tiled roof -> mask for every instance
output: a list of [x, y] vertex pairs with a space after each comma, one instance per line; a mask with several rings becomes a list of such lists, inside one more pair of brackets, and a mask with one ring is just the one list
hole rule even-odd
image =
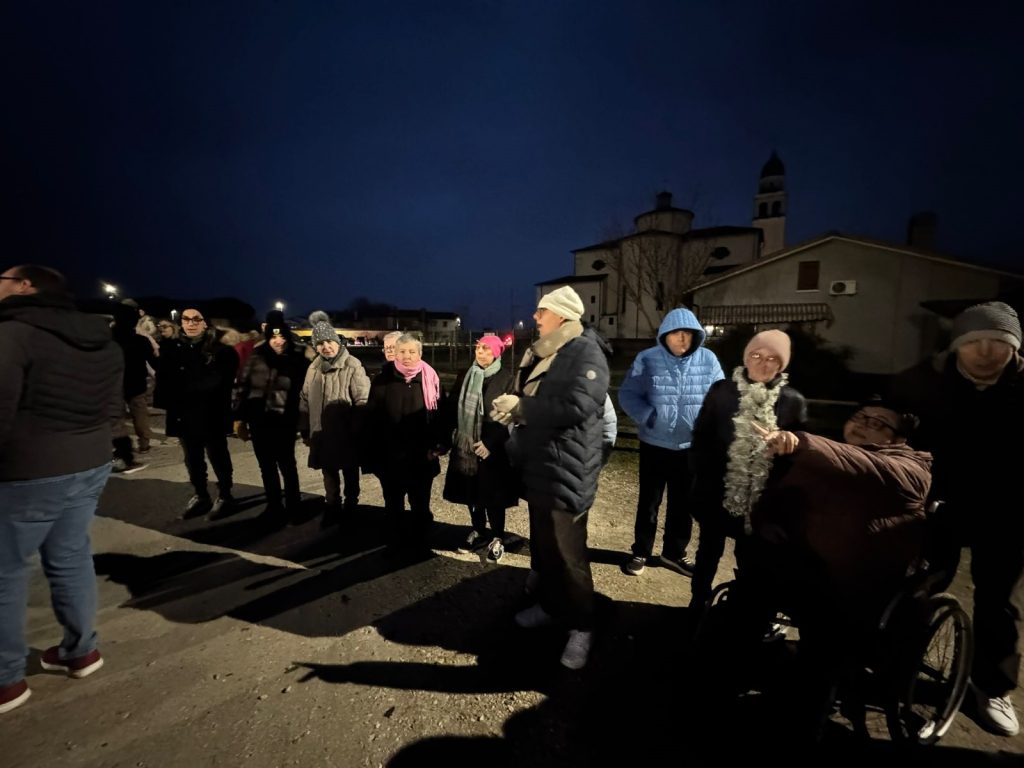
[[825, 303], [791, 303], [785, 304], [716, 305], [699, 307], [696, 312], [701, 322], [707, 325], [756, 325], [822, 321], [832, 321], [833, 317], [830, 307]]

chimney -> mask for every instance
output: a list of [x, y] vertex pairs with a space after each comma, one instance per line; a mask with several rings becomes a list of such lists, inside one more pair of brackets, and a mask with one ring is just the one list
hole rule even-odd
[[672, 193], [667, 191], [662, 191], [656, 195], [656, 208], [659, 210], [666, 210], [672, 208]]
[[908, 224], [907, 245], [925, 250], [934, 250], [937, 218], [933, 212], [925, 211], [913, 214], [910, 218]]

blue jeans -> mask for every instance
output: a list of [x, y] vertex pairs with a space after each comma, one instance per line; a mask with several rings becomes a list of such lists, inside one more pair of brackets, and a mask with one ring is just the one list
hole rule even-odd
[[30, 558], [38, 550], [42, 566], [49, 583], [53, 610], [65, 633], [59, 647], [61, 659], [75, 658], [89, 653], [97, 647], [95, 624], [97, 593], [89, 533], [100, 495], [110, 474], [110, 464], [68, 475], [25, 481], [0, 482], [0, 687], [16, 683], [25, 677], [27, 650], [25, 631]]

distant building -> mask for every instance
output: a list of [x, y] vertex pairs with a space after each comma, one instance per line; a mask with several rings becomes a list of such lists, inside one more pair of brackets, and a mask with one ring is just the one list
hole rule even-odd
[[377, 307], [367, 312], [355, 312], [351, 310], [329, 312], [335, 325], [344, 330], [344, 336], [355, 339], [374, 340], [391, 331], [397, 330], [414, 332], [420, 335], [425, 343], [449, 344], [457, 342], [462, 323], [461, 318], [457, 313], [387, 307]]
[[634, 232], [574, 250], [574, 273], [537, 283], [538, 297], [562, 285], [571, 285], [583, 299], [585, 310], [584, 319], [609, 338], [629, 339], [653, 337], [665, 311], [684, 302], [693, 286], [710, 276], [753, 263], [784, 247], [786, 211], [785, 168], [774, 151], [761, 172], [751, 226], [720, 226], [693, 229], [694, 212], [672, 206], [672, 194], [666, 191], [657, 194], [655, 208], [634, 217]]
[[911, 221], [908, 237], [912, 244], [902, 245], [835, 233], [827, 234], [726, 273], [708, 277], [693, 290], [693, 309], [713, 336], [735, 325], [753, 325], [760, 329], [801, 324], [829, 342], [852, 349], [851, 371], [869, 374], [892, 374], [905, 368], [947, 343], [948, 318], [972, 303], [999, 298], [1015, 304], [1024, 292], [1024, 276], [962, 262], [920, 246], [934, 243], [934, 216], [918, 214]]

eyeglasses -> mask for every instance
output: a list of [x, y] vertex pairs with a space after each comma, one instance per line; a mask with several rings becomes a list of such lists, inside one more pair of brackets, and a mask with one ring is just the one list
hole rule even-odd
[[772, 355], [765, 355], [759, 352], [753, 352], [748, 356], [750, 360], [757, 362], [763, 361], [769, 363], [781, 364], [781, 360], [778, 356]]
[[896, 433], [898, 429], [884, 420], [867, 414], [863, 411], [859, 411], [850, 416], [850, 421], [866, 426], [872, 429], [879, 430], [886, 428]]
[[200, 323], [204, 322], [204, 318], [200, 316], [182, 316], [182, 323]]

